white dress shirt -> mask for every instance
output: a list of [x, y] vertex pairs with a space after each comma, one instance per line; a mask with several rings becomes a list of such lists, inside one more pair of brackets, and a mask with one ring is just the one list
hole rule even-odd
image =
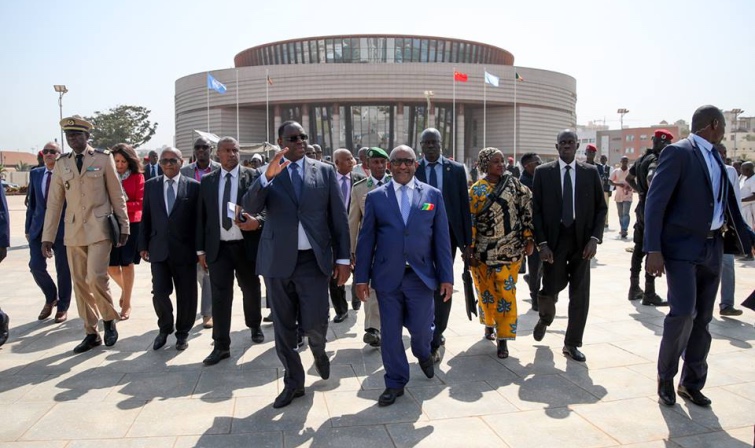
[[238, 192], [240, 165], [237, 165], [234, 169], [229, 172], [222, 168], [220, 170], [220, 175], [218, 192], [219, 214], [220, 236], [221, 241], [237, 241], [243, 239], [241, 231], [236, 224], [232, 221], [232, 225], [229, 230], [225, 230], [222, 225], [223, 217], [227, 216], [227, 204], [223, 203], [223, 197], [226, 180], [226, 174], [231, 173], [231, 181], [230, 202], [234, 204], [238, 204], [237, 198]]
[[562, 192], [562, 197], [563, 199], [564, 177], [565, 179], [566, 167], [567, 165], [571, 167], [570, 172], [572, 191], [572, 215], [575, 220], [576, 218], [576, 197], [575, 193], [576, 183], [576, 159], [568, 164], [559, 158], [558, 160], [560, 169], [560, 173]]
[[[166, 210], [168, 215], [170, 215], [171, 211], [168, 204], [167, 195], [168, 189], [171, 188], [173, 189], [175, 199], [178, 200], [177, 193], [178, 184], [180, 179], [180, 172], [173, 178], [169, 178], [166, 176], [164, 176], [163, 183], [163, 197], [165, 204]], [[174, 180], [172, 187], [168, 183], [168, 180]], [[175, 201], [174, 206], [175, 208]]]
[[710, 142], [694, 134], [690, 134], [690, 136], [697, 146], [707, 165], [709, 177], [713, 191], [713, 201], [714, 207], [710, 230], [716, 230], [723, 226], [725, 220], [724, 215], [725, 204], [723, 196], [719, 198], [719, 194], [722, 188], [721, 181], [720, 168], [715, 161], [715, 155], [712, 151], [717, 151]]

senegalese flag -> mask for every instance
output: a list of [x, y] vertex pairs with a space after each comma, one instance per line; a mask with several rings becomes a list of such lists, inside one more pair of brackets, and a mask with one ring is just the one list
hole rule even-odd
[[431, 211], [435, 209], [435, 204], [429, 203], [425, 203], [421, 206], [421, 210], [426, 211]]
[[516, 81], [524, 81], [524, 77], [523, 79], [518, 73], [515, 73], [515, 77]]

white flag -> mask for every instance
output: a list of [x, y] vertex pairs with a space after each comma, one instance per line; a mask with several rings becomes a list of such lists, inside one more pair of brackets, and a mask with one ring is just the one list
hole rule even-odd
[[499, 77], [493, 75], [485, 71], [484, 76], [485, 81], [486, 83], [494, 86], [497, 87], [499, 86]]

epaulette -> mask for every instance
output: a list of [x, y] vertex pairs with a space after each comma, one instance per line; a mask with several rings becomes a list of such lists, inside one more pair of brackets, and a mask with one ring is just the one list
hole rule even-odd
[[367, 177], [364, 178], [359, 180], [352, 185], [355, 186], [356, 186], [366, 182], [369, 178]]
[[111, 153], [111, 151], [107, 149], [95, 148], [94, 151], [100, 153], [107, 155], [110, 155]]

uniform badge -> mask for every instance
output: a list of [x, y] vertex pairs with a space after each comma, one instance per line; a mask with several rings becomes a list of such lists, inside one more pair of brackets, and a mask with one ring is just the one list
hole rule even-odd
[[69, 190], [70, 189], [70, 185], [68, 181], [66, 181], [64, 185], [66, 190]]
[[67, 125], [72, 126], [76, 124], [74, 119], [69, 119], [67, 123]]

